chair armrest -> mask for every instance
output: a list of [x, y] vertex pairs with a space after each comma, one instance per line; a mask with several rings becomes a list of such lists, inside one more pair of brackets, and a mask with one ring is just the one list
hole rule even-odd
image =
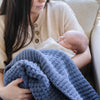
[[98, 14], [94, 28], [91, 35], [91, 49], [93, 61], [94, 66], [93, 70], [94, 68], [94, 75], [96, 83], [96, 89], [99, 94], [100, 94], [100, 12], [99, 10]]

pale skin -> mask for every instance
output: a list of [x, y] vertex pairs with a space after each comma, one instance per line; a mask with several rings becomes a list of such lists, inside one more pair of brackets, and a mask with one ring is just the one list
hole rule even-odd
[[[64, 47], [71, 50], [75, 53], [77, 53], [78, 46], [78, 44], [76, 48], [74, 44], [73, 46], [70, 42], [70, 41], [75, 42], [75, 41], [71, 39], [71, 37], [66, 36], [68, 37], [62, 36], [60, 36], [59, 40], [57, 42]], [[76, 42], [76, 44], [77, 44], [77, 43]]]
[[[77, 52], [74, 47], [71, 47], [73, 46], [69, 44], [67, 40], [66, 42], [66, 38], [63, 37], [65, 36], [61, 36], [59, 40], [57, 42], [66, 48], [70, 49], [74, 51], [76, 51], [74, 52], [78, 54], [73, 57], [72, 58], [72, 59], [79, 69], [80, 69], [88, 64], [91, 60], [91, 56], [89, 48], [90, 47], [86, 44], [88, 44], [88, 39], [85, 35], [86, 34], [82, 35], [86, 37], [85, 40], [86, 41], [87, 41], [85, 44], [87, 45], [87, 49], [83, 52], [81, 53], [77, 53]], [[64, 32], [67, 33], [69, 32]], [[65, 40], [65, 44], [64, 42]], [[63, 41], [62, 42], [62, 40], [63, 40]], [[66, 43], [67, 43], [67, 44], [66, 45]]]
[[89, 43], [88, 39], [85, 34], [79, 31], [71, 30], [66, 32], [61, 36], [60, 37], [57, 42], [64, 47], [71, 50], [75, 53], [77, 54], [82, 53], [86, 50]]
[[[16, 80], [12, 82], [8, 85], [4, 87], [3, 79], [3, 75], [4, 74], [0, 73], [0, 97], [4, 98], [2, 99], [5, 100], [30, 100], [32, 96], [31, 93], [31, 91], [27, 89], [23, 89], [18, 87], [18, 84], [22, 82], [22, 79], [21, 78], [17, 79]], [[31, 12], [30, 16], [31, 14], [31, 18], [33, 24], [37, 19], [40, 13], [42, 12], [46, 2], [46, 0], [33, 0], [32, 5]], [[78, 67], [79, 68], [81, 68], [86, 65], [91, 61], [91, 57], [89, 48], [86, 48], [88, 49], [84, 52], [80, 54], [79, 54], [72, 58], [72, 59]], [[33, 6], [34, 4], [34, 8]]]

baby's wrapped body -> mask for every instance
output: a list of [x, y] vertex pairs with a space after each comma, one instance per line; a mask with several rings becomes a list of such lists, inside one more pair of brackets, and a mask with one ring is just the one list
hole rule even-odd
[[75, 54], [72, 50], [71, 50], [64, 47], [58, 43], [52, 38], [48, 38], [48, 39], [44, 41], [44, 42], [39, 45], [37, 49], [41, 50], [44, 49], [58, 49], [63, 51], [71, 58], [76, 55]]
[[72, 58], [76, 53], [80, 54], [78, 53], [83, 53], [87, 48], [88, 44], [88, 40], [86, 36], [82, 33], [78, 31], [73, 30], [65, 32], [62, 36], [61, 35], [57, 41], [56, 41], [52, 38], [51, 37], [44, 41], [43, 43], [39, 45], [37, 49], [58, 49], [64, 51], [68, 56]]

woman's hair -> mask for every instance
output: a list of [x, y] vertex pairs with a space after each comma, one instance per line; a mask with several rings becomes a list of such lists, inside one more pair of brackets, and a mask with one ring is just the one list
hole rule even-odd
[[[0, 10], [0, 15], [6, 15], [5, 18], [5, 27], [4, 38], [5, 42], [6, 52], [8, 59], [9, 60], [5, 63], [7, 64], [11, 61], [12, 57], [12, 53], [13, 53], [17, 51], [23, 47], [28, 45], [32, 40], [34, 36], [34, 26], [32, 24], [30, 16], [31, 4], [32, 0], [3, 0]], [[28, 37], [28, 24], [30, 24], [32, 33], [31, 36], [32, 36], [30, 42], [26, 44], [26, 41]], [[47, 1], [46, 3], [50, 1], [48, 0]]]

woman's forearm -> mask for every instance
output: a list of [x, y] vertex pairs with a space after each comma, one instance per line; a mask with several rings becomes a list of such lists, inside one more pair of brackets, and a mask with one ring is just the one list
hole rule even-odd
[[2, 87], [4, 87], [3, 77], [3, 73], [0, 72], [0, 98], [2, 94], [1, 95], [2, 91]]
[[0, 88], [4, 86], [3, 77], [3, 75], [0, 71]]
[[84, 52], [80, 54], [78, 54], [71, 59], [74, 61], [74, 62], [78, 67], [80, 69], [89, 63], [90, 63], [91, 59], [91, 55], [90, 52], [89, 47], [88, 47], [85, 52]]

